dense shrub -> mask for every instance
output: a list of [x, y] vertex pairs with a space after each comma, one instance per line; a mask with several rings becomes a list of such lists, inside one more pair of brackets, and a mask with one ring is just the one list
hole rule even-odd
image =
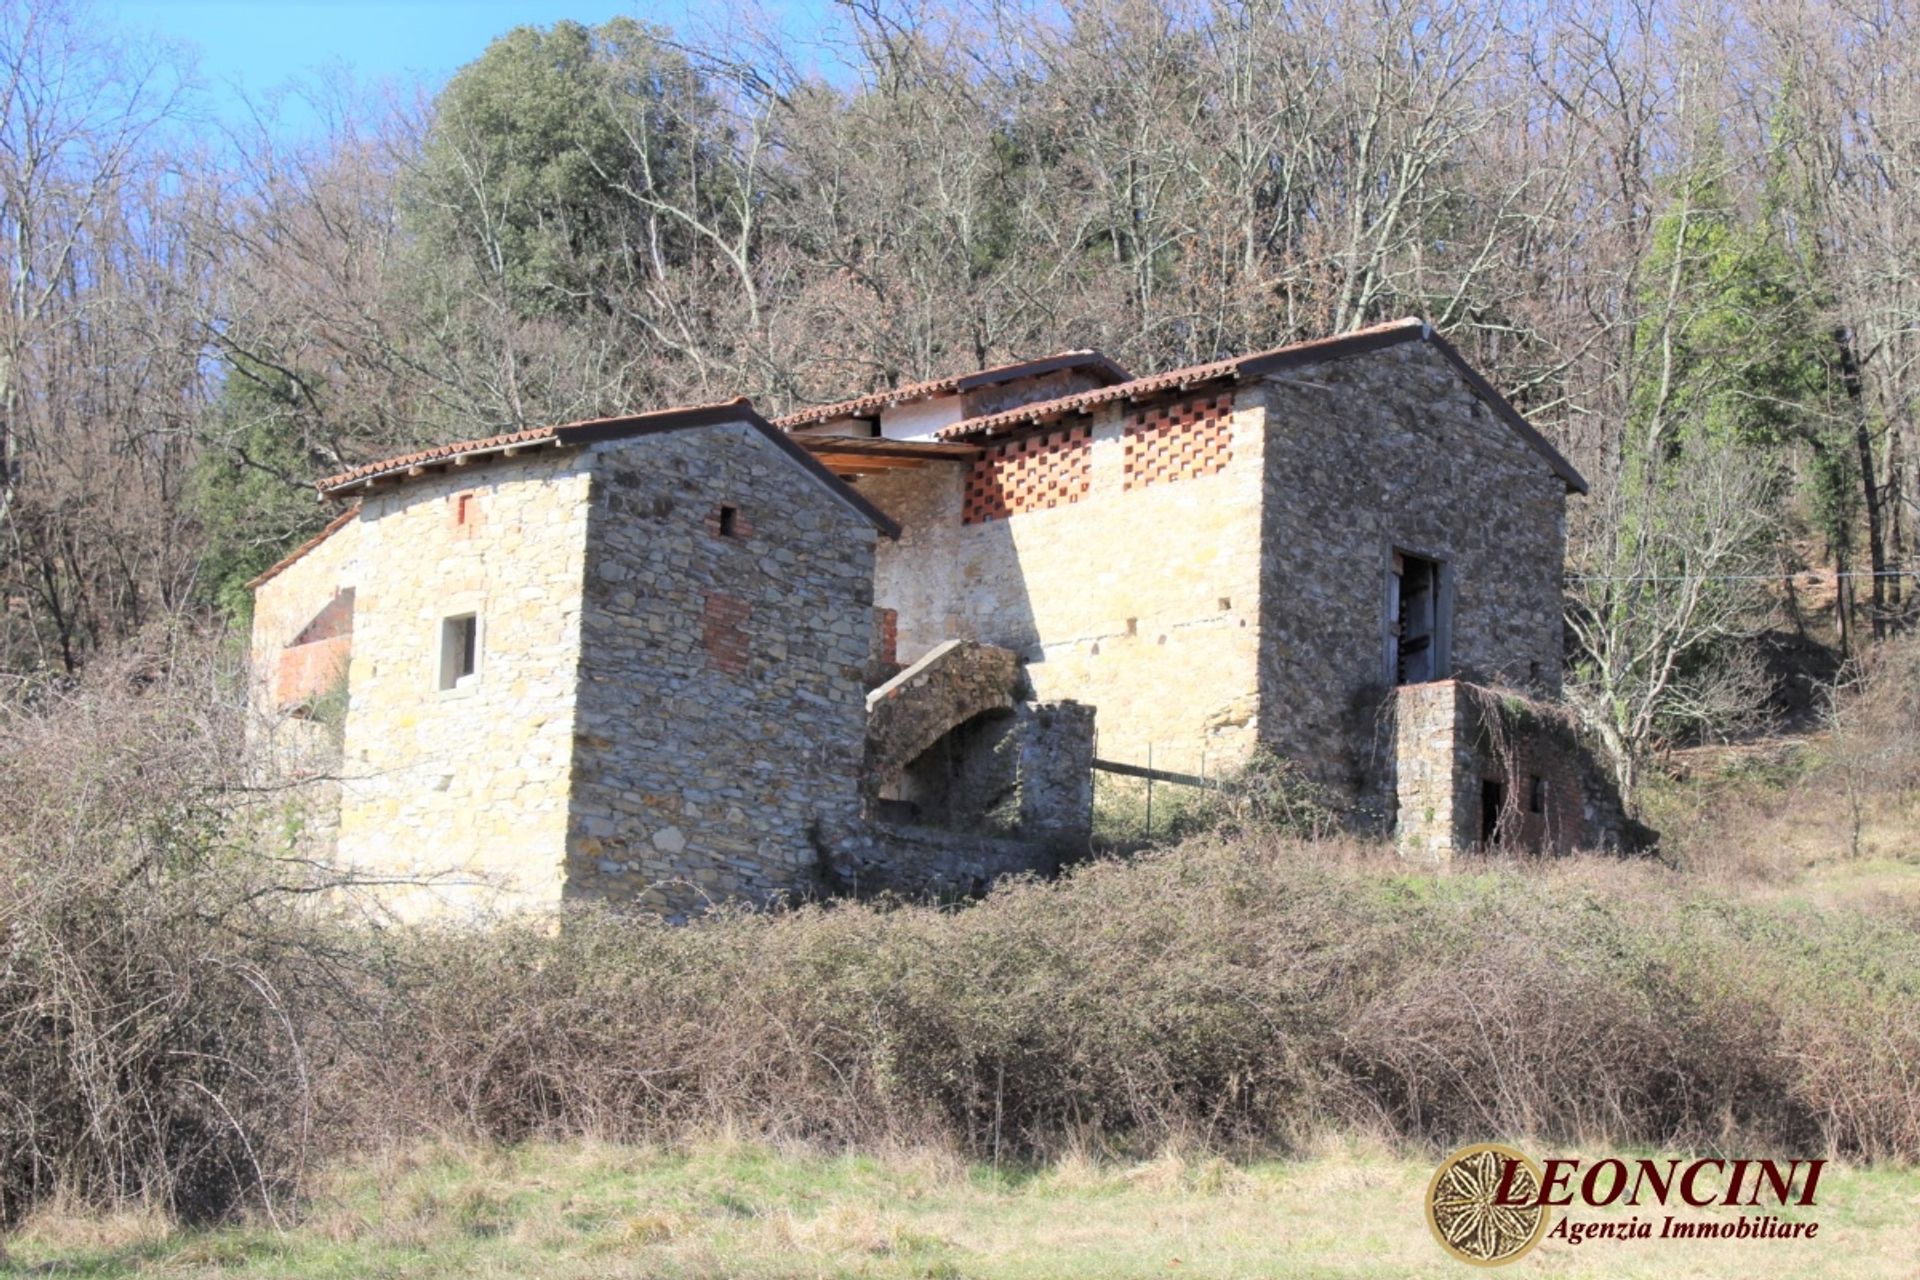
[[49, 1196], [93, 1205], [144, 1201], [189, 1219], [213, 1216], [242, 1201], [271, 1202], [290, 1187], [307, 1146], [309, 1095], [296, 1027], [304, 1023], [306, 937], [291, 908], [307, 878], [298, 867], [263, 855], [256, 829], [241, 826], [240, 727], [232, 685], [212, 641], [189, 632], [161, 629], [117, 659], [98, 663], [82, 683], [21, 688], [0, 716], [0, 1226]]
[[1212, 836], [1130, 861], [1092, 862], [1058, 881], [1010, 883], [969, 908], [845, 902], [771, 914], [723, 913], [685, 928], [593, 910], [488, 925], [379, 931], [333, 916], [335, 876], [288, 853], [275, 790], [244, 770], [232, 690], [204, 645], [169, 634], [69, 688], [44, 688], [0, 718], [0, 1223], [49, 1198], [100, 1205], [145, 1200], [190, 1218], [288, 1201], [315, 1158], [442, 1131], [505, 1141], [539, 1135], [667, 1140], [723, 1128], [837, 1144], [940, 1140], [981, 1156], [1032, 1157], [1087, 1143], [1137, 1151], [1174, 1140], [1239, 1150], [1284, 1148], [1324, 1131], [1361, 1129], [1421, 1145], [1492, 1137], [1920, 1160], [1920, 924], [1908, 910], [1817, 908], [1649, 862], [1585, 859], [1414, 869], [1382, 849], [1269, 835]]
[[1907, 1067], [1920, 1051], [1920, 941], [1909, 927], [1841, 912], [1736, 905], [1656, 866], [1599, 861], [1436, 874], [1410, 872], [1386, 856], [1327, 845], [1194, 844], [1126, 864], [1091, 864], [1059, 882], [1016, 884], [961, 912], [851, 905], [718, 919], [687, 929], [581, 912], [557, 935], [532, 922], [408, 938], [379, 1057], [360, 1062], [351, 1092], [361, 1128], [458, 1123], [500, 1139], [537, 1133], [659, 1138], [722, 1124], [835, 1143], [939, 1135], [979, 1152], [1043, 1153], [1086, 1138], [1141, 1147], [1176, 1137], [1230, 1146], [1283, 1144], [1318, 1130], [1358, 1127], [1428, 1143], [1512, 1133], [1562, 1139], [1920, 1157], [1920, 1086]]

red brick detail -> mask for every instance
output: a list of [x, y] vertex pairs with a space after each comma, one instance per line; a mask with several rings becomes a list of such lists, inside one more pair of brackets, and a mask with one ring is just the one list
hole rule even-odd
[[741, 674], [747, 669], [749, 655], [746, 625], [751, 615], [751, 604], [717, 592], [705, 597], [703, 616], [703, 644], [709, 667], [730, 674]]
[[1129, 418], [1124, 429], [1124, 489], [1211, 475], [1225, 468], [1232, 459], [1232, 421], [1233, 399], [1230, 391], [1207, 397], [1198, 397], [1168, 405], [1144, 409]]
[[353, 587], [339, 591], [280, 652], [273, 673], [274, 706], [282, 710], [300, 707], [327, 693], [345, 673], [351, 645], [355, 595]]
[[879, 661], [890, 666], [898, 666], [898, 610], [890, 608], [880, 608], [876, 610], [877, 618]]
[[[736, 539], [744, 539], [753, 535], [754, 529], [743, 509], [725, 504], [716, 504], [704, 519], [704, 526], [709, 534], [716, 537], [729, 536]], [[733, 511], [733, 523], [731, 535], [723, 532], [723, 512], [729, 509]]]
[[289, 648], [352, 634], [353, 625], [355, 592], [351, 586], [337, 591], [335, 595], [288, 644]]
[[988, 448], [982, 458], [971, 465], [966, 484], [962, 523], [968, 524], [1003, 519], [1029, 511], [1052, 508], [1078, 502], [1089, 490], [1091, 479], [1091, 427], [1080, 425], [1040, 432]]
[[334, 688], [345, 672], [350, 653], [351, 637], [350, 633], [287, 647], [279, 655], [274, 674], [273, 692], [274, 704], [281, 711], [308, 705]]
[[[1590, 835], [1584, 817], [1584, 797], [1578, 766], [1566, 748], [1542, 731], [1511, 730], [1504, 760], [1493, 760], [1487, 774], [1506, 788], [1503, 839], [1528, 852], [1566, 853], [1584, 847]], [[1541, 780], [1541, 811], [1533, 811], [1534, 779]], [[1506, 777], [1499, 776], [1504, 764]]]
[[449, 525], [457, 537], [471, 537], [482, 522], [483, 511], [479, 495], [471, 490], [449, 495], [447, 500], [449, 508]]

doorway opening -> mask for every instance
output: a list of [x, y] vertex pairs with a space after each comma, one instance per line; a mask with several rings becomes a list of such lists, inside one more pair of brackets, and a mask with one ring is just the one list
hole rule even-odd
[[1442, 565], [1436, 561], [1397, 551], [1392, 554], [1388, 607], [1390, 680], [1397, 685], [1419, 684], [1441, 678], [1442, 646], [1447, 624], [1441, 579]]
[[1499, 842], [1501, 821], [1505, 798], [1505, 786], [1497, 779], [1483, 779], [1481, 786], [1479, 829], [1479, 847], [1483, 850], [1491, 850]]

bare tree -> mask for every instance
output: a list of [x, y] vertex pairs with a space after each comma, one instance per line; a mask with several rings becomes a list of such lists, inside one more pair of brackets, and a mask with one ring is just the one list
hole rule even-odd
[[1606, 747], [1622, 795], [1633, 797], [1648, 753], [1672, 736], [1687, 730], [1726, 731], [1752, 723], [1763, 707], [1765, 687], [1740, 644], [1765, 624], [1764, 594], [1773, 564], [1775, 475], [1738, 446], [1703, 439], [1674, 460], [1648, 461], [1599, 494], [1598, 534], [1588, 541], [1571, 579], [1569, 621], [1578, 650], [1568, 694], [1584, 720]]

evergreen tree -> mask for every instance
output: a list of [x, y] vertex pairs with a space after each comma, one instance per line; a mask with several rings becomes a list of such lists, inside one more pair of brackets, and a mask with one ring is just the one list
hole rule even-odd
[[299, 396], [293, 380], [283, 373], [250, 364], [230, 369], [212, 413], [212, 427], [188, 480], [188, 503], [206, 541], [199, 576], [203, 598], [242, 628], [250, 623], [253, 597], [246, 584], [323, 524], [329, 515], [310, 484], [325, 463], [304, 445], [298, 425]]

